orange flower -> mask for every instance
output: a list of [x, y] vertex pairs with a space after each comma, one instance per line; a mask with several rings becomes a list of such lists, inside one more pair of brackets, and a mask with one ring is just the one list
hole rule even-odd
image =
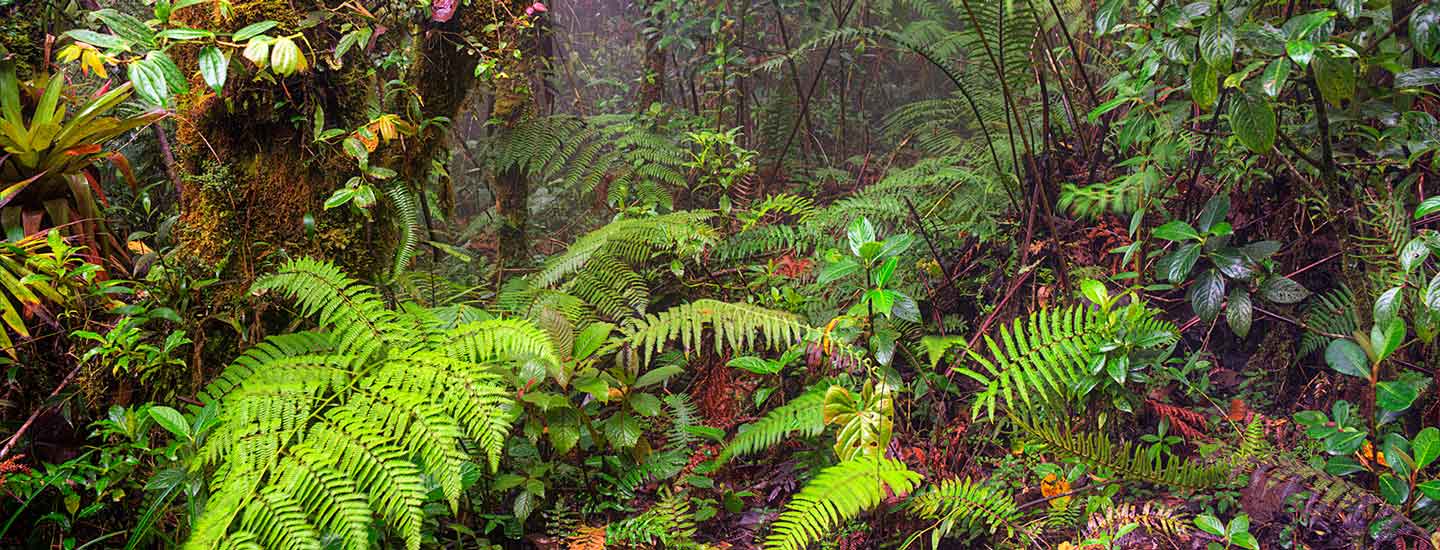
[[1042, 495], [1046, 498], [1051, 498], [1050, 505], [1055, 508], [1060, 509], [1067, 507], [1070, 500], [1069, 496], [1054, 498], [1060, 495], [1067, 493], [1071, 490], [1070, 484], [1067, 480], [1060, 478], [1055, 473], [1049, 473], [1042, 481], [1040, 485]]

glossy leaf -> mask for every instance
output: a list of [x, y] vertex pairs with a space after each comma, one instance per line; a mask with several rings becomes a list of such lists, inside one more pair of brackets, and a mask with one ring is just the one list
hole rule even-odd
[[216, 47], [211, 44], [202, 48], [198, 55], [198, 63], [201, 75], [207, 85], [218, 94], [222, 92], [227, 77], [228, 67], [228, 57]]
[[1326, 363], [1334, 370], [1343, 374], [1369, 380], [1371, 374], [1370, 363], [1368, 357], [1363, 349], [1353, 341], [1348, 339], [1335, 339], [1327, 347], [1325, 353]]
[[1231, 104], [1230, 123], [1238, 139], [1248, 148], [1255, 153], [1266, 154], [1273, 148], [1277, 134], [1277, 118], [1274, 109], [1268, 100], [1252, 97], [1248, 94], [1240, 93]]

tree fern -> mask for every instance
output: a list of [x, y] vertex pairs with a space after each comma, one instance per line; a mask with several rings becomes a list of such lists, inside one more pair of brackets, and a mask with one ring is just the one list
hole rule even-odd
[[203, 402], [219, 405], [220, 422], [207, 439], [199, 466], [216, 465], [208, 483], [212, 493], [197, 520], [185, 548], [249, 547], [270, 548], [318, 548], [333, 537], [343, 548], [368, 548], [378, 519], [410, 549], [419, 548], [430, 486], [435, 486], [453, 511], [461, 499], [463, 472], [471, 445], [483, 450], [494, 470], [510, 426], [513, 401], [502, 375], [512, 360], [559, 362], [545, 332], [525, 322], [505, 319], [466, 320], [457, 325], [419, 308], [388, 309], [372, 290], [351, 280], [333, 266], [312, 260], [293, 260], [254, 286], [295, 298], [302, 311], [317, 318], [323, 331], [274, 337], [242, 355], [200, 395]]
[[904, 495], [912, 491], [920, 481], [920, 475], [910, 471], [903, 463], [895, 460], [871, 456], [861, 456], [824, 469], [787, 503], [785, 509], [772, 525], [771, 532], [764, 542], [765, 550], [800, 550], [830, 534], [845, 521], [879, 505], [889, 494]]

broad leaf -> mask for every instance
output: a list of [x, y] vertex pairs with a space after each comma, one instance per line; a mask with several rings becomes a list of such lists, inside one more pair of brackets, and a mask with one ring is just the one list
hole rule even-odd
[[1225, 307], [1226, 319], [1228, 325], [1235, 334], [1242, 338], [1246, 337], [1251, 327], [1253, 315], [1253, 308], [1249, 292], [1241, 286], [1236, 286], [1231, 291]]
[[1419, 432], [1412, 443], [1412, 449], [1417, 468], [1423, 469], [1440, 457], [1440, 429], [1433, 427], [1427, 427]]
[[154, 406], [149, 409], [150, 416], [162, 427], [176, 436], [184, 438], [187, 440], [191, 437], [189, 424], [185, 420], [182, 414], [172, 408], [165, 406]]
[[1252, 97], [1248, 94], [1239, 93], [1232, 104], [1230, 112], [1230, 123], [1240, 141], [1254, 153], [1267, 154], [1274, 145], [1277, 131], [1277, 121], [1276, 114], [1269, 101]]
[[1213, 108], [1218, 98], [1219, 88], [1219, 77], [1215, 69], [1210, 65], [1202, 61], [1197, 61], [1191, 65], [1188, 83], [1192, 99], [1198, 106], [1207, 111]]
[[1277, 275], [1266, 278], [1259, 288], [1260, 295], [1265, 299], [1273, 303], [1286, 304], [1296, 303], [1309, 296], [1310, 292], [1293, 279]]
[[228, 74], [228, 57], [216, 47], [212, 45], [208, 45], [201, 49], [197, 59], [201, 75], [207, 85], [219, 95], [222, 91]]
[[1173, 220], [1156, 228], [1152, 233], [1155, 237], [1174, 242], [1193, 240], [1200, 240], [1200, 234], [1186, 222], [1179, 220]]
[[1288, 78], [1291, 66], [1291, 61], [1282, 57], [1274, 60], [1268, 65], [1261, 78], [1261, 88], [1264, 93], [1272, 99], [1277, 98], [1284, 87]]
[[1225, 292], [1225, 280], [1216, 270], [1207, 270], [1197, 277], [1195, 283], [1189, 290], [1191, 304], [1197, 316], [1207, 322], [1213, 321], [1218, 315], [1220, 311]]
[[1363, 349], [1353, 341], [1348, 339], [1335, 339], [1327, 347], [1325, 353], [1326, 363], [1334, 370], [1340, 373], [1368, 380], [1371, 375], [1370, 363], [1368, 357]]
[[1376, 384], [1376, 405], [1383, 410], [1393, 412], [1401, 412], [1409, 409], [1418, 397], [1418, 392], [1414, 385], [1405, 381], [1384, 381]]
[[1357, 82], [1353, 60], [1322, 52], [1315, 57], [1313, 68], [1316, 82], [1324, 99], [1333, 105], [1339, 106], [1342, 102], [1351, 99], [1355, 94]]
[[1440, 64], [1440, 3], [1430, 2], [1421, 2], [1411, 14], [1409, 24], [1409, 36], [1416, 51], [1432, 62]]

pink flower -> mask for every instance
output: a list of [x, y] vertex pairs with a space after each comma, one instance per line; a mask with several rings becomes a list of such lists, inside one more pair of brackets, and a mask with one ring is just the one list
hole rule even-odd
[[432, 0], [431, 5], [431, 9], [432, 13], [431, 18], [433, 21], [443, 23], [448, 21], [453, 17], [456, 7], [456, 0]]
[[535, 13], [544, 13], [548, 11], [548, 8], [541, 2], [536, 1], [526, 10], [527, 15], [532, 15]]

